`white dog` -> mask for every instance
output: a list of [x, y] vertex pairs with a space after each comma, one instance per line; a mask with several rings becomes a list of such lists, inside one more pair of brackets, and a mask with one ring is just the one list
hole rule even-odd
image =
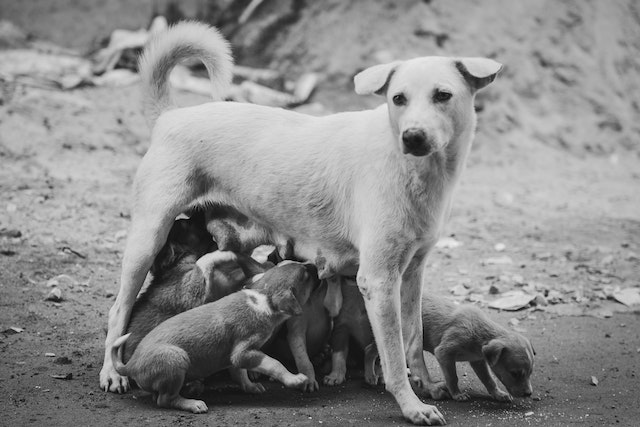
[[140, 66], [149, 119], [155, 122], [151, 144], [135, 176], [131, 227], [124, 253], [120, 291], [110, 312], [104, 365], [99, 378], [104, 390], [127, 391], [129, 381], [115, 372], [109, 351], [115, 339], [124, 333], [134, 302], [156, 253], [160, 250], [177, 215], [196, 205], [229, 206], [248, 218], [260, 230], [263, 241], [293, 247], [295, 257], [315, 262], [322, 278], [357, 272], [357, 281], [365, 303], [380, 354], [386, 386], [400, 405], [402, 414], [415, 424], [444, 424], [444, 419], [436, 407], [423, 403], [414, 392], [405, 372], [408, 363], [414, 381], [437, 397], [441, 391], [430, 379], [423, 358], [421, 306], [422, 277], [426, 256], [438, 238], [450, 208], [452, 192], [463, 169], [475, 130], [474, 94], [492, 81], [502, 66], [491, 59], [426, 57], [370, 67], [354, 77], [356, 93], [385, 95], [387, 103], [372, 110], [313, 117], [286, 110], [242, 103], [214, 102], [187, 108], [175, 108], [169, 93], [168, 74], [181, 59], [197, 57], [206, 65], [217, 98], [222, 97], [233, 72], [228, 45], [214, 29], [202, 24], [182, 23], [155, 37], [146, 50]]

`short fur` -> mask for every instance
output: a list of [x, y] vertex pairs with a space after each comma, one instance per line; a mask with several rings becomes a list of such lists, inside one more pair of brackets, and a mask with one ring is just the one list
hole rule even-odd
[[[492, 397], [499, 401], [512, 402], [512, 396], [521, 397], [531, 396], [532, 390], [530, 379], [534, 364], [534, 350], [529, 340], [520, 334], [508, 329], [493, 321], [477, 307], [469, 305], [457, 305], [445, 298], [426, 294], [422, 296], [423, 349], [435, 355], [442, 370], [449, 395], [455, 400], [464, 401], [469, 399], [468, 393], [459, 391], [456, 369], [456, 361], [468, 361], [476, 374]], [[366, 316], [357, 316], [353, 314], [349, 320], [349, 329], [366, 329], [370, 327]], [[377, 354], [375, 348], [365, 356], [365, 374], [372, 371], [371, 360], [375, 361]], [[345, 292], [345, 308], [349, 307], [358, 296]], [[490, 374], [489, 369], [493, 372], [507, 389], [509, 393], [500, 389]], [[333, 371], [340, 370], [341, 366], [333, 366]], [[358, 313], [351, 309], [350, 313]], [[376, 382], [368, 381], [371, 385]]]
[[[293, 375], [277, 361], [262, 353], [260, 349], [280, 324], [288, 317], [301, 314], [301, 306], [318, 282], [307, 270], [306, 266], [296, 263], [274, 268], [266, 272], [262, 278], [256, 282], [256, 289], [248, 289], [236, 292], [218, 300], [181, 313], [161, 323], [142, 339], [127, 364], [122, 363], [120, 348], [128, 339], [129, 334], [117, 339], [111, 349], [115, 369], [122, 375], [131, 376], [143, 390], [153, 393], [158, 406], [175, 408], [196, 413], [208, 412], [206, 404], [199, 400], [184, 398], [178, 394], [186, 380], [204, 378], [218, 371], [231, 367], [244, 370], [251, 369], [268, 375], [282, 382], [289, 387], [301, 387], [307, 380], [303, 374]], [[293, 290], [297, 290], [299, 295], [294, 296]]]
[[104, 364], [99, 379], [104, 390], [119, 391], [128, 389], [127, 379], [113, 370], [110, 349], [115, 339], [124, 332], [137, 294], [154, 258], [163, 245], [175, 216], [193, 206], [220, 205], [230, 206], [255, 223], [261, 238], [268, 242], [287, 242], [296, 257], [316, 262], [321, 278], [356, 274], [380, 354], [387, 387], [400, 406], [403, 415], [415, 424], [444, 424], [444, 418], [436, 408], [422, 402], [413, 391], [405, 373], [407, 360], [413, 374], [412, 381], [436, 398], [442, 395], [431, 379], [422, 358], [421, 300], [422, 274], [426, 257], [438, 238], [450, 210], [452, 192], [462, 172], [475, 130], [474, 94], [494, 79], [502, 65], [487, 58], [424, 57], [370, 68], [355, 76], [355, 89], [360, 94], [384, 94], [387, 103], [375, 109], [316, 117], [270, 107], [228, 102], [213, 102], [193, 107], [169, 109], [167, 82], [168, 71], [181, 59], [193, 55], [204, 62], [213, 83], [219, 87], [228, 83], [231, 62], [225, 59], [228, 52], [218, 33], [201, 25], [183, 23], [156, 37], [147, 49], [141, 67], [144, 90], [148, 96], [147, 115], [153, 119], [161, 110], [152, 133], [152, 141], [135, 177], [131, 229], [123, 257], [120, 291], [110, 312]]

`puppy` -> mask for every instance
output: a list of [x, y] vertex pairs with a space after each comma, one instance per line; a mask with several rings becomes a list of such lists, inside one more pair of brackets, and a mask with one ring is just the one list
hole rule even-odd
[[122, 363], [120, 348], [130, 336], [125, 335], [116, 340], [111, 350], [115, 368], [120, 374], [133, 378], [143, 390], [153, 393], [158, 406], [179, 409], [196, 413], [208, 412], [208, 408], [203, 401], [184, 398], [178, 394], [186, 380], [206, 377], [218, 371], [232, 366], [238, 369], [251, 369], [268, 375], [280, 381], [288, 387], [301, 387], [308, 379], [302, 374], [293, 375], [278, 361], [264, 354], [260, 349], [277, 327], [289, 317], [301, 314], [303, 305], [318, 283], [313, 271], [311, 275], [308, 266], [296, 262], [268, 270], [255, 284], [254, 289], [244, 289], [212, 302], [179, 314], [163, 322], [144, 337], [126, 365]]
[[[298, 372], [303, 374], [309, 379], [303, 388], [304, 392], [312, 392], [318, 390], [319, 386], [311, 359], [320, 354], [325, 348], [331, 333], [332, 318], [337, 314], [338, 310], [336, 301], [341, 297], [339, 286], [336, 281], [323, 280], [318, 288], [313, 291], [306, 304], [302, 305], [302, 314], [288, 319], [282, 329], [265, 347], [266, 353], [286, 363], [295, 362]], [[283, 261], [280, 265], [292, 261]]]
[[[512, 396], [527, 397], [533, 393], [530, 378], [533, 369], [535, 352], [529, 340], [520, 334], [508, 329], [493, 321], [477, 307], [469, 305], [457, 305], [442, 297], [424, 294], [422, 298], [423, 342], [424, 350], [434, 354], [442, 370], [449, 395], [455, 400], [464, 401], [469, 399], [468, 393], [459, 391], [456, 369], [456, 361], [468, 361], [476, 374], [491, 396], [498, 401], [509, 402], [513, 400]], [[506, 388], [508, 393], [499, 388], [491, 375], [490, 370], [494, 373]], [[361, 328], [365, 328], [366, 318], [360, 315]], [[376, 353], [368, 356], [375, 361]]]
[[[447, 388], [452, 398], [460, 401], [469, 400], [469, 394], [459, 391], [456, 370], [456, 361], [468, 361], [476, 374], [493, 398], [500, 401], [512, 401], [511, 395], [518, 397], [530, 396], [532, 392], [530, 377], [533, 369], [535, 352], [529, 340], [520, 334], [508, 329], [493, 321], [477, 307], [468, 305], [456, 305], [447, 299], [431, 295], [423, 295], [422, 306], [424, 349], [434, 354], [443, 372]], [[492, 370], [509, 392], [501, 391], [488, 370]]]
[[331, 338], [331, 345], [332, 351], [331, 362], [332, 368], [330, 373], [324, 377], [323, 383], [330, 386], [342, 384], [345, 380], [347, 368], [347, 361], [350, 337], [364, 350], [364, 376], [365, 382], [371, 385], [376, 385], [383, 379], [375, 367], [378, 354], [372, 330], [367, 315], [363, 298], [353, 278], [344, 277], [340, 280], [342, 299], [342, 305], [334, 322]]
[[120, 290], [109, 313], [109, 325], [100, 380], [102, 389], [116, 391], [128, 388], [128, 380], [114, 371], [110, 349], [115, 339], [124, 333], [135, 299], [157, 252], [162, 248], [176, 214], [193, 207], [227, 205], [255, 224], [252, 245], [263, 243], [294, 248], [294, 257], [316, 263], [321, 280], [336, 275], [356, 275], [380, 353], [387, 389], [395, 397], [404, 417], [417, 424], [444, 424], [444, 418], [438, 409], [419, 400], [405, 374], [408, 361], [414, 384], [434, 394], [434, 385], [425, 366], [422, 348], [421, 296], [423, 271], [427, 256], [441, 233], [450, 212], [453, 191], [463, 171], [475, 132], [476, 118], [473, 101], [477, 92], [493, 81], [503, 65], [488, 58], [425, 57], [372, 66], [354, 76], [355, 92], [362, 95], [382, 94], [385, 103], [375, 109], [315, 117], [281, 109], [241, 103], [213, 102], [188, 108], [175, 108], [168, 82], [170, 71], [181, 60], [195, 57], [202, 60], [210, 76], [215, 100], [222, 99], [233, 74], [229, 45], [214, 29], [198, 23], [181, 23], [154, 38], [146, 48], [139, 67], [148, 121], [153, 124], [152, 141], [135, 175], [131, 225], [123, 257]]

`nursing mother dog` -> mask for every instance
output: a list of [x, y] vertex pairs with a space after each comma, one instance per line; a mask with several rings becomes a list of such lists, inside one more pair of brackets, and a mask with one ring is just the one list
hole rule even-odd
[[196, 206], [228, 206], [249, 219], [265, 244], [288, 242], [297, 258], [315, 262], [322, 278], [357, 274], [357, 284], [362, 294], [380, 355], [386, 387], [399, 404], [404, 417], [416, 424], [440, 425], [446, 422], [436, 407], [423, 403], [413, 391], [405, 370], [408, 364], [413, 382], [436, 398], [444, 393], [430, 378], [423, 359], [421, 306], [422, 278], [425, 259], [439, 236], [449, 212], [453, 190], [463, 170], [475, 130], [474, 94], [494, 80], [502, 65], [488, 58], [425, 57], [373, 66], [355, 76], [355, 90], [359, 95], [380, 94], [387, 101], [377, 109], [316, 117], [276, 108], [233, 102], [212, 102], [188, 108], [176, 108], [169, 93], [168, 76], [173, 67], [183, 59], [199, 58], [207, 68], [216, 100], [222, 98], [233, 74], [229, 46], [216, 30], [199, 23], [181, 23], [158, 35], [146, 49], [140, 65], [147, 116], [154, 125], [149, 148], [138, 169], [133, 186], [132, 222], [123, 258], [120, 290], [109, 314], [105, 359], [100, 375], [101, 388], [115, 392], [128, 390], [128, 379], [115, 372], [109, 351], [115, 339], [124, 333], [136, 296], [177, 215]]

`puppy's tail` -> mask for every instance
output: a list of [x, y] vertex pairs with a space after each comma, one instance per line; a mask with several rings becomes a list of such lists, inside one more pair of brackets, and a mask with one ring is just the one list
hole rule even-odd
[[120, 350], [122, 346], [127, 340], [130, 337], [131, 333], [129, 333], [116, 339], [113, 344], [111, 350], [111, 356], [114, 368], [119, 374], [124, 376], [128, 376], [128, 371], [126, 365], [122, 361], [122, 351]]
[[230, 47], [228, 43], [217, 30], [205, 24], [194, 22], [182, 22], [154, 36], [146, 47], [139, 61], [139, 70], [142, 82], [144, 105], [144, 113], [149, 123], [152, 127], [158, 116], [174, 106], [169, 87], [169, 76], [172, 70], [180, 61], [190, 58], [197, 58], [204, 64], [208, 72], [212, 87], [212, 96], [214, 100], [222, 99], [232, 79], [233, 63]]

